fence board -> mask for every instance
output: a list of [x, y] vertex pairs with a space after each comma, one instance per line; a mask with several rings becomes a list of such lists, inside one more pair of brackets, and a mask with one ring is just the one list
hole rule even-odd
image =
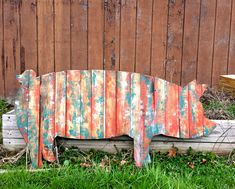
[[5, 40], [4, 47], [4, 56], [5, 82], [6, 80], [5, 88], [7, 95], [7, 97], [14, 97], [16, 92], [17, 85], [16, 82], [15, 75], [20, 72], [20, 32], [19, 34], [20, 25], [19, 20], [20, 22], [19, 15], [19, 1], [4, 1], [4, 42]]
[[103, 69], [103, 41], [104, 23], [104, 17], [103, 0], [98, 0], [94, 1], [90, 0], [88, 2], [88, 69]]
[[38, 67], [37, 62], [37, 25], [36, 21], [37, 11], [37, 4], [36, 0], [31, 0], [27, 1], [22, 1], [20, 9], [21, 12], [20, 17], [21, 15], [20, 22], [21, 25], [20, 30], [21, 39], [20, 54], [20, 60], [21, 70], [30, 69], [37, 71]]
[[70, 69], [70, 1], [64, 0], [56, 0], [54, 5], [55, 13], [55, 63], [56, 61], [55, 67], [55, 71], [61, 71]]
[[199, 21], [200, 11], [200, 0], [190, 0], [185, 2], [185, 15], [184, 30], [183, 47], [182, 66], [182, 70], [181, 85], [185, 85], [196, 78], [197, 62], [198, 42]]
[[81, 0], [79, 1], [75, 0], [71, 0], [71, 37], [71, 68], [74, 69], [81, 70], [86, 69], [88, 68], [87, 61], [88, 55], [87, 57], [88, 49], [87, 27], [88, 8], [88, 4], [87, 0]]
[[39, 75], [41, 75], [47, 73], [53, 72], [54, 70], [54, 6], [53, 1], [49, 0], [38, 0], [38, 51], [38, 55]]
[[4, 33], [3, 18], [3, 0], [0, 0], [0, 10], [2, 11], [0, 17], [0, 59], [1, 57], [0, 62], [0, 99], [4, 98], [5, 94], [5, 84], [4, 77], [5, 73], [4, 66], [4, 38], [3, 31]]
[[197, 78], [200, 83], [205, 83], [211, 85], [212, 64], [213, 48], [214, 31], [215, 21], [216, 2], [215, 0], [211, 1], [205, 0], [201, 0], [201, 4], [200, 25], [198, 51], [198, 61]]
[[136, 17], [136, 1], [134, 0], [130, 0], [128, 1], [122, 0], [121, 5], [121, 28], [120, 57], [120, 70], [125, 71], [134, 71], [135, 63], [135, 47]]
[[45, 0], [11, 1], [0, 0], [0, 9], [2, 13], [0, 20], [0, 54], [1, 58], [0, 71], [0, 98], [5, 97], [10, 100], [14, 98], [17, 86], [15, 78], [16, 74], [30, 68], [41, 74], [70, 69], [80, 70], [91, 69], [108, 69], [142, 73], [159, 77], [177, 84], [185, 85], [191, 80], [196, 79], [201, 83], [205, 83], [213, 86], [217, 86], [219, 74], [235, 73], [235, 4], [234, 0], [164, 0], [152, 0], [146, 1], [138, 0]]
[[152, 32], [152, 43], [151, 52], [152, 50], [151, 57], [151, 75], [161, 77], [159, 78], [165, 79], [165, 72], [166, 52], [166, 48], [167, 32], [167, 28], [168, 8], [168, 1], [156, 0], [154, 0], [153, 3]]
[[181, 76], [181, 70], [182, 50], [183, 32], [184, 12], [184, 1], [180, 0], [175, 0], [177, 1], [169, 1], [168, 25], [167, 42], [167, 52], [166, 73], [166, 79], [177, 84], [180, 84]]
[[229, 53], [228, 70], [228, 74], [235, 74], [235, 1], [233, 0], [232, 9], [231, 25], [230, 36], [230, 42]]
[[218, 0], [217, 3], [216, 17], [215, 32], [214, 47], [213, 66], [212, 81], [212, 85], [218, 85], [219, 75], [226, 74], [227, 72], [227, 63], [228, 57], [229, 39], [230, 25], [231, 11], [231, 0]]
[[144, 0], [139, 0], [137, 6], [137, 22], [136, 41], [136, 72], [139, 72], [144, 74], [149, 75], [151, 70], [150, 62], [151, 46], [151, 41], [152, 21], [152, 9], [153, 1], [151, 0], [146, 1]]
[[104, 53], [104, 68], [110, 70], [118, 70], [119, 68], [119, 48], [120, 28], [120, 0], [112, 0], [108, 1], [106, 0], [104, 5], [105, 13], [105, 34]]

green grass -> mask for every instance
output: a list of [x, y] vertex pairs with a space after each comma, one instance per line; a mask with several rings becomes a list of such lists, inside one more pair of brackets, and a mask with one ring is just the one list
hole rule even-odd
[[[132, 154], [123, 152], [117, 155], [113, 155], [102, 152], [97, 152], [93, 151], [85, 153], [74, 149], [62, 151], [59, 157], [60, 163], [62, 165], [52, 165], [48, 164], [44, 166], [51, 169], [41, 172], [28, 172], [24, 171], [25, 163], [23, 159], [14, 166], [15, 172], [4, 173], [0, 177], [0, 188], [164, 188], [183, 188], [187, 189], [194, 188], [220, 188], [235, 188], [235, 171], [234, 156], [226, 157], [218, 156], [212, 153], [196, 153], [191, 150], [190, 149], [186, 155], [178, 154], [174, 157], [168, 157], [167, 154], [156, 153], [152, 153], [152, 163], [148, 166], [144, 168], [138, 168], [134, 166]], [[1, 167], [11, 169], [14, 167], [11, 165], [5, 165]], [[89, 167], [84, 167], [85, 164]]]
[[213, 100], [212, 102], [211, 100], [209, 104], [203, 104], [203, 108], [206, 113], [212, 111], [212, 112], [216, 112], [222, 116], [224, 115], [224, 116], [229, 118], [230, 119], [235, 119], [235, 104], [224, 104], [224, 102], [216, 101], [218, 100]]

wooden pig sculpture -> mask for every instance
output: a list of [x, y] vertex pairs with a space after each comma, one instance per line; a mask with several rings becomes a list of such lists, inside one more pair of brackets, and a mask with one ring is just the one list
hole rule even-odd
[[42, 166], [42, 157], [51, 162], [55, 161], [55, 156], [53, 151], [54, 141], [57, 136], [76, 139], [101, 139], [114, 137], [124, 135], [128, 135], [134, 139], [134, 157], [137, 166], [141, 166], [150, 162], [149, 147], [152, 137], [160, 134], [172, 137], [183, 138], [195, 138], [208, 135], [216, 125], [211, 121], [204, 117], [202, 104], [198, 101], [205, 89], [205, 85], [200, 85], [193, 81], [183, 87], [174, 84], [158, 78], [135, 73], [116, 71], [92, 70], [74, 70], [51, 73], [37, 77], [35, 72], [31, 70], [26, 70], [23, 74], [16, 76], [21, 85], [16, 98], [16, 110], [17, 124], [29, 148], [31, 161], [34, 168]]

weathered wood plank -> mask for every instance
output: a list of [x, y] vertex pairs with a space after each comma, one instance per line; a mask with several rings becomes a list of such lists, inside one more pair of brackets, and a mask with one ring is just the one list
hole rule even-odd
[[81, 117], [81, 77], [80, 70], [71, 70], [67, 71], [67, 82], [66, 87], [67, 85], [66, 94], [67, 92], [66, 97], [66, 128], [67, 126], [66, 133], [66, 137], [73, 138], [80, 138], [80, 128], [82, 120], [78, 118]]
[[67, 86], [67, 75], [66, 71], [62, 71], [60, 72], [56, 72], [55, 77], [56, 81], [55, 82], [55, 95], [54, 99], [55, 107], [55, 137], [56, 135], [61, 136], [66, 136], [67, 131], [66, 119], [66, 115], [67, 109], [66, 104], [67, 94], [66, 90]]
[[91, 112], [92, 117], [91, 120], [92, 118], [91, 134], [91, 138], [97, 139], [100, 138], [104, 138], [105, 134], [105, 122], [104, 124], [105, 118], [105, 114], [102, 112], [105, 112], [105, 81], [104, 83], [105, 80], [104, 75], [105, 77], [105, 72], [102, 70], [92, 70], [92, 93], [91, 108], [92, 114]]
[[88, 41], [87, 43], [88, 37], [88, 32], [87, 28], [88, 28], [87, 24], [88, 12], [88, 4], [87, 0], [71, 0], [71, 51], [71, 68], [76, 70], [80, 70], [87, 69], [88, 67], [88, 61], [87, 63], [88, 57]]
[[136, 41], [136, 72], [144, 74], [149, 75], [151, 70], [150, 62], [151, 48], [151, 41], [152, 21], [152, 12], [153, 0], [149, 0], [147, 1], [143, 0], [139, 0], [138, 2], [137, 0], [137, 12]]
[[55, 135], [55, 84], [55, 73], [49, 73], [51, 74], [42, 75], [41, 78], [41, 105], [42, 103], [41, 110], [41, 122], [40, 127], [41, 125], [40, 136], [42, 137], [41, 142], [41, 146], [43, 157], [48, 161], [54, 161], [53, 146], [53, 142]]
[[131, 80], [131, 73], [125, 72], [118, 72], [117, 75], [117, 99], [117, 122], [116, 129], [117, 127], [116, 133], [117, 135], [121, 135], [126, 133], [130, 133], [129, 131], [131, 120], [131, 90], [130, 86]]
[[216, 1], [201, 0], [201, 4], [200, 25], [198, 51], [198, 62], [197, 79], [199, 83], [204, 83], [210, 85], [211, 85], [212, 72], [213, 54], [214, 33], [215, 21], [216, 5]]
[[5, 1], [1, 0], [0, 1], [0, 8], [1, 12], [0, 19], [0, 99], [3, 99], [5, 96], [5, 83], [4, 79], [5, 75], [4, 58], [4, 33], [3, 16], [3, 2]]
[[14, 151], [17, 150], [21, 149], [26, 147], [26, 144], [23, 138], [21, 139], [14, 139], [4, 138], [3, 141], [3, 145], [6, 149]]
[[231, 93], [235, 96], [235, 75], [221, 75], [219, 81], [219, 88], [225, 91], [227, 91]]
[[183, 45], [182, 41], [183, 41], [184, 10], [184, 1], [180, 0], [172, 1], [173, 0], [169, 1], [168, 25], [167, 42], [167, 51], [166, 72], [166, 80], [173, 82], [177, 84], [180, 84], [181, 78], [181, 67], [182, 53]]
[[[215, 143], [217, 144], [211, 143], [195, 143], [175, 142], [167, 142], [155, 141], [150, 143], [150, 148], [153, 152], [154, 151], [166, 152], [174, 146], [174, 147], [178, 148], [179, 152], [183, 153], [187, 152], [188, 148], [191, 147], [196, 151], [204, 151], [213, 152], [219, 154], [229, 154], [234, 148], [235, 144]], [[86, 141], [74, 141], [70, 140], [66, 141], [64, 140], [62, 141], [61, 141], [64, 146], [69, 147], [75, 146], [79, 148], [80, 150], [87, 151], [91, 149], [94, 149], [103, 151], [111, 153], [117, 153], [117, 149], [133, 149], [133, 141], [106, 141], [98, 140], [94, 142]]]
[[179, 91], [179, 100], [180, 110], [179, 114], [180, 120], [180, 137], [189, 138], [189, 111], [188, 113], [189, 107], [189, 91], [188, 86], [183, 86]]
[[119, 50], [120, 30], [120, 5], [121, 1], [119, 0], [106, 0], [104, 4], [105, 14], [105, 29], [104, 33], [105, 37], [104, 50], [104, 69], [111, 70], [119, 70]]
[[188, 0], [190, 1], [185, 1], [185, 9], [184, 28], [183, 45], [182, 66], [181, 81], [181, 85], [185, 85], [189, 82], [195, 79], [196, 79], [197, 63], [198, 42], [199, 23], [200, 11], [200, 0]]
[[55, 30], [54, 28], [55, 36], [55, 71], [62, 71], [67, 70], [71, 68], [70, 63], [70, 1], [66, 0], [57, 0], [55, 1], [54, 1], [55, 21], [54, 26], [55, 24]]
[[16, 93], [17, 86], [17, 82], [15, 78], [16, 73], [17, 74], [21, 72], [20, 63], [20, 25], [19, 20], [20, 22], [19, 11], [20, 1], [4, 1], [4, 66], [5, 74], [4, 72], [6, 84], [5, 85], [6, 97], [10, 98], [10, 99], [14, 97]]
[[92, 91], [91, 71], [81, 71], [81, 93], [81, 114], [80, 137], [81, 139], [85, 139], [90, 138], [90, 134], [89, 131], [91, 131], [91, 127], [92, 123], [91, 118], [91, 100], [92, 95], [91, 91]]
[[157, 126], [157, 130], [153, 133], [158, 134], [165, 134], [165, 129], [166, 111], [166, 96], [167, 86], [165, 81], [159, 78], [155, 78], [154, 93], [154, 97], [155, 97], [154, 101], [155, 103], [154, 107], [156, 112], [156, 118], [157, 118], [156, 122]]
[[232, 1], [230, 0], [218, 0], [217, 3], [216, 20], [215, 27], [216, 25], [215, 32], [213, 60], [212, 86], [213, 85], [217, 85], [219, 80], [219, 76], [223, 74], [227, 74], [228, 53], [229, 47], [229, 39], [230, 25]]
[[169, 84], [167, 88], [167, 93], [166, 91], [165, 95], [170, 94], [172, 95], [171, 98], [166, 98], [166, 102], [165, 106], [166, 110], [165, 115], [166, 115], [165, 122], [165, 135], [170, 135], [176, 137], [180, 137], [179, 124], [179, 113], [175, 111], [175, 107], [177, 109], [179, 109], [179, 103], [180, 105], [178, 98], [179, 100], [179, 86], [171, 83], [172, 84]]
[[28, 1], [21, 1], [20, 12], [21, 10], [21, 23], [20, 32], [21, 38], [20, 55], [20, 59], [21, 71], [23, 71], [27, 69], [32, 69], [36, 72], [38, 68], [37, 61], [37, 24], [36, 20], [37, 12], [37, 1], [35, 0], [30, 0]]
[[[190, 147], [191, 147], [196, 151], [210, 151], [214, 152], [218, 154], [229, 154], [234, 148], [235, 144], [233, 143], [229, 144], [225, 143], [192, 143], [178, 142], [174, 142], [168, 141], [170, 142], [153, 141], [150, 145], [150, 149], [154, 151], [157, 151], [166, 152], [173, 147], [171, 146], [177, 147], [181, 153], [185, 153], [188, 149]], [[60, 143], [67, 147], [76, 146], [81, 150], [86, 151], [93, 149], [99, 150], [111, 153], [117, 153], [117, 149], [133, 149], [133, 141], [126, 141], [96, 140], [95, 142], [91, 140], [87, 141], [83, 140], [61, 140]], [[16, 150], [25, 147], [25, 143], [23, 139], [16, 139], [12, 140], [8, 139], [3, 139], [4, 147], [5, 147], [10, 150]]]
[[166, 48], [167, 32], [167, 28], [168, 8], [168, 1], [157, 0], [153, 0], [153, 5], [152, 35], [151, 64], [151, 75], [161, 77], [159, 78], [165, 79], [165, 72], [166, 52]]
[[231, 25], [230, 36], [230, 43], [229, 52], [228, 69], [228, 74], [235, 74], [235, 1], [233, 0], [232, 9]]
[[121, 5], [121, 25], [120, 54], [120, 70], [123, 71], [127, 71], [132, 72], [134, 71], [135, 63], [135, 47], [136, 19], [136, 0], [130, 0], [128, 1], [122, 0]]
[[37, 1], [38, 9], [38, 57], [39, 75], [52, 72], [54, 71], [54, 20], [54, 6], [53, 1], [49, 0], [39, 0]]
[[32, 165], [33, 168], [42, 166], [42, 156], [41, 152], [42, 148], [40, 141], [40, 126], [39, 128], [40, 122], [40, 118], [39, 114], [40, 110], [39, 104], [40, 100], [40, 77], [36, 78], [36, 73], [34, 72], [30, 72], [29, 88], [28, 115], [28, 134], [27, 132], [28, 139], [28, 143], [29, 151], [33, 151], [36, 153], [30, 153], [30, 157]]
[[104, 5], [102, 0], [98, 0], [94, 1], [90, 0], [88, 2], [88, 51], [88, 69], [103, 69], [103, 45], [104, 19]]
[[114, 71], [107, 71], [109, 70], [105, 71], [105, 82], [106, 82], [104, 86], [105, 86], [105, 129], [106, 127], [105, 134], [105, 138], [111, 137], [115, 136], [116, 132], [116, 119], [117, 115], [116, 110], [117, 103], [116, 96], [116, 78], [117, 80], [116, 72]]
[[14, 130], [12, 129], [7, 129], [9, 130], [4, 129], [3, 128], [2, 133], [3, 138], [12, 139], [10, 138], [15, 139], [23, 139], [22, 135], [19, 130], [19, 129]]

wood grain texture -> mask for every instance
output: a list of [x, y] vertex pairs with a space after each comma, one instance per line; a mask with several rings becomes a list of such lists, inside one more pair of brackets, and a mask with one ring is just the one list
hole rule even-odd
[[228, 69], [228, 74], [235, 74], [235, 1], [233, 0], [232, 9], [231, 25], [230, 36], [230, 43], [229, 52]]
[[19, 1], [7, 1], [5, 0], [4, 3], [4, 53], [4, 57], [5, 83], [5, 87], [6, 93], [8, 98], [12, 98], [15, 96], [17, 87], [15, 76], [20, 73], [20, 35], [19, 10], [20, 12], [19, 7], [20, 6]]
[[166, 53], [166, 48], [167, 32], [167, 28], [168, 8], [168, 1], [157, 0], [153, 0], [153, 5], [152, 35], [151, 62], [151, 75], [161, 77], [159, 78], [165, 79], [165, 73]]
[[5, 1], [1, 0], [0, 1], [0, 8], [1, 12], [0, 19], [0, 99], [3, 99], [5, 96], [5, 83], [4, 78], [5, 74], [4, 65], [4, 33], [3, 16], [3, 2]]
[[149, 75], [151, 70], [150, 62], [151, 46], [152, 16], [152, 12], [153, 0], [147, 0], [149, 1], [142, 0], [138, 0], [137, 3], [137, 14], [136, 43], [136, 70], [134, 71], [139, 72], [148, 75]]
[[21, 14], [21, 23], [20, 32], [21, 38], [20, 55], [20, 59], [21, 71], [23, 71], [27, 69], [32, 69], [36, 71], [38, 70], [37, 59], [37, 23], [36, 19], [37, 13], [37, 1], [35, 0], [30, 0], [28, 1], [22, 1], [20, 8]]
[[168, 23], [167, 44], [167, 52], [166, 73], [166, 79], [177, 84], [180, 84], [181, 76], [181, 64], [182, 58], [183, 42], [183, 35], [184, 15], [184, 0], [170, 0], [169, 3]]
[[71, 68], [70, 63], [70, 1], [66, 0], [56, 0], [55, 2], [54, 0], [55, 22], [55, 32], [55, 71], [62, 71], [67, 70]]
[[120, 31], [120, 5], [121, 1], [119, 0], [106, 0], [104, 4], [105, 15], [105, 29], [104, 33], [105, 37], [104, 50], [104, 69], [111, 70], [118, 70], [119, 68], [119, 51]]
[[231, 14], [231, 0], [218, 0], [217, 3], [216, 19], [216, 23], [214, 43], [213, 67], [212, 80], [212, 85], [218, 85], [219, 75], [226, 74], [227, 72], [227, 63], [228, 59], [229, 41], [230, 24]]
[[100, 0], [92, 1], [94, 0], [89, 0], [88, 3], [88, 69], [103, 69], [103, 45], [104, 19], [104, 7], [103, 3], [105, 3], [101, 0]]
[[52, 72], [54, 71], [54, 20], [54, 6], [53, 1], [49, 0], [39, 0], [37, 1], [38, 13], [38, 57], [39, 75]]
[[87, 69], [88, 67], [88, 35], [87, 31], [88, 32], [87, 28], [88, 28], [87, 24], [88, 12], [88, 4], [87, 0], [71, 0], [71, 51], [71, 68], [74, 69], [80, 70]]
[[1, 12], [0, 25], [2, 25], [0, 33], [0, 54], [1, 58], [0, 71], [0, 98], [7, 98], [11, 101], [16, 93], [17, 84], [14, 76], [26, 69], [33, 69], [40, 75], [51, 72], [72, 69], [78, 70], [95, 69], [117, 70], [143, 73], [162, 78], [177, 84], [183, 85], [195, 78], [200, 82], [215, 86], [218, 82], [219, 75], [235, 73], [235, 4], [234, 0], [150, 0], [146, 1], [140, 0], [42, 0], [15, 1], [0, 0], [0, 8]]
[[197, 75], [197, 79], [200, 83], [204, 83], [210, 85], [211, 85], [212, 70], [213, 54], [213, 47], [215, 20], [216, 6], [216, 2], [215, 0], [211, 1], [206, 0], [202, 0], [201, 2], [200, 27], [199, 35], [198, 54], [198, 64]]
[[197, 61], [198, 44], [198, 40], [200, 9], [200, 0], [189, 0], [185, 2], [185, 13], [184, 26], [183, 47], [182, 64], [182, 68], [181, 75], [182, 73], [181, 81], [181, 85], [185, 85], [189, 82], [195, 79], [196, 79]]
[[123, 71], [134, 71], [135, 63], [135, 50], [136, 24], [136, 1], [134, 0], [130, 0], [128, 1], [122, 0], [121, 5], [121, 27], [120, 56], [120, 70]]

